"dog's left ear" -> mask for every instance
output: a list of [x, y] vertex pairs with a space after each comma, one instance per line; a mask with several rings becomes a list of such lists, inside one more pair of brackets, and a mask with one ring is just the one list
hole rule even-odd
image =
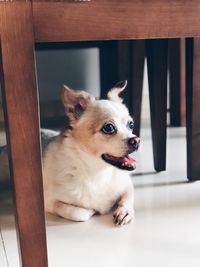
[[64, 85], [62, 97], [63, 103], [65, 107], [66, 113], [70, 120], [78, 119], [86, 109], [88, 106], [94, 99], [91, 95], [84, 91], [77, 91], [72, 89], [65, 85]]
[[119, 96], [121, 92], [123, 92], [127, 85], [127, 80], [119, 82], [108, 92], [107, 97], [109, 100], [121, 103], [123, 102], [123, 99]]

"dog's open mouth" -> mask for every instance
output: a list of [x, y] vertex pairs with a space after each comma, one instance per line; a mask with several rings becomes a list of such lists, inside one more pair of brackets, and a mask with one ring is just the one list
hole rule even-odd
[[131, 171], [135, 169], [136, 167], [136, 163], [135, 159], [132, 158], [128, 155], [121, 157], [115, 157], [108, 154], [103, 154], [102, 156], [103, 160], [112, 165], [118, 168], [125, 170]]

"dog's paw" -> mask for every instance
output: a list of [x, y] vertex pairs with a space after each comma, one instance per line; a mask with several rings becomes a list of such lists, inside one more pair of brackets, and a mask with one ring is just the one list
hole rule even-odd
[[129, 223], [133, 221], [134, 215], [134, 210], [130, 208], [124, 207], [126, 206], [119, 206], [115, 211], [113, 215], [114, 223], [116, 225], [117, 225], [121, 226]]

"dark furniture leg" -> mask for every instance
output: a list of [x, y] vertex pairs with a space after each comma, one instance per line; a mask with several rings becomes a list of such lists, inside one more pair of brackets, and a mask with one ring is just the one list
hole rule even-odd
[[102, 98], [106, 98], [107, 93], [109, 89], [115, 85], [118, 81], [119, 76], [118, 67], [118, 42], [116, 41], [106, 41], [108, 42], [103, 42], [103, 43], [100, 47], [100, 72], [101, 88], [100, 97]]
[[143, 81], [144, 68], [145, 52], [145, 40], [140, 40], [136, 41], [132, 41], [131, 44], [131, 51], [130, 58], [131, 62], [130, 75], [130, 93], [129, 104], [131, 115], [133, 116], [135, 125], [134, 128], [134, 133], [138, 136], [140, 136], [141, 112], [142, 97]]
[[39, 127], [38, 104], [37, 86], [35, 72], [34, 43], [32, 20], [31, 2], [5, 2], [0, 4], [1, 36], [1, 67], [2, 87], [3, 101], [4, 105], [6, 129], [8, 144], [10, 161], [11, 175], [14, 191], [14, 201], [16, 209], [16, 225], [20, 249], [21, 266], [25, 267], [47, 267], [47, 256], [46, 243], [45, 222], [43, 196], [40, 146]]
[[162, 40], [146, 40], [147, 52], [147, 62], [148, 70], [149, 88], [150, 102], [151, 116], [152, 138], [153, 144], [154, 166], [156, 171], [162, 171], [166, 169], [166, 125], [167, 103], [167, 57], [168, 41], [164, 39]]
[[187, 173], [188, 179], [192, 181], [196, 180], [200, 180], [200, 38], [195, 38], [193, 39], [191, 38], [186, 40], [186, 101], [186, 113], [187, 135]]
[[170, 88], [169, 92], [170, 100], [170, 125], [173, 126], [183, 126], [186, 124], [185, 119], [186, 108], [185, 91], [185, 39], [170, 39], [169, 42], [169, 88]]
[[127, 106], [128, 107], [130, 112], [132, 111], [131, 108], [132, 104], [131, 100], [131, 96], [132, 92], [131, 93], [132, 88], [131, 85], [132, 81], [131, 72], [131, 41], [117, 41], [117, 66], [118, 80], [128, 80], [128, 83], [127, 87], [122, 96], [123, 96], [124, 102]]

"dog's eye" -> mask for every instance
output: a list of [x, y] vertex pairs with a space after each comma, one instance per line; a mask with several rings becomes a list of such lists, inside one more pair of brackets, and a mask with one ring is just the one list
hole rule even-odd
[[135, 129], [134, 128], [134, 123], [135, 122], [132, 121], [128, 122], [128, 128], [131, 130]]
[[101, 130], [104, 134], [112, 134], [116, 133], [117, 130], [116, 129], [115, 125], [111, 123], [108, 123], [104, 124], [104, 125]]

